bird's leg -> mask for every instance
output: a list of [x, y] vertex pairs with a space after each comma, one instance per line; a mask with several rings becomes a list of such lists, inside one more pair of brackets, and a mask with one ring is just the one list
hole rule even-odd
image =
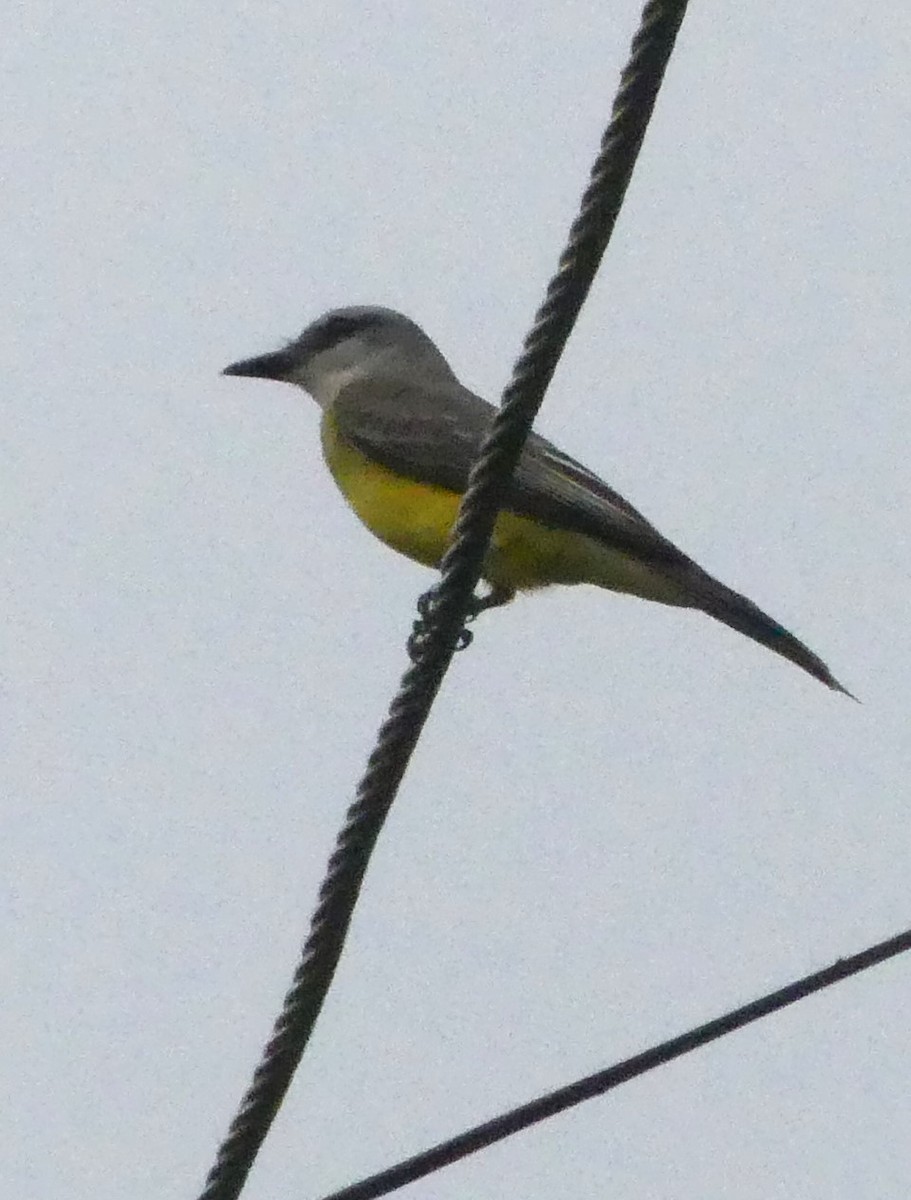
[[[432, 588], [420, 596], [417, 602], [418, 617], [413, 624], [412, 631], [407, 644], [408, 652], [413, 661], [417, 656], [420, 642], [426, 634], [426, 629], [437, 595], [437, 589]], [[488, 592], [473, 596], [466, 614], [466, 624], [472, 622], [483, 611], [509, 603], [515, 596], [514, 590], [492, 584]], [[468, 647], [473, 639], [473, 635], [466, 627], [460, 631], [456, 644], [456, 650], [462, 650]]]
[[482, 595], [473, 596], [465, 619], [472, 622], [481, 612], [510, 603], [515, 597], [515, 590], [501, 585], [491, 584], [489, 591]]

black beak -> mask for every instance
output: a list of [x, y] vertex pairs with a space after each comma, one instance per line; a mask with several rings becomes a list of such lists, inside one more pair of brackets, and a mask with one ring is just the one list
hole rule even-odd
[[289, 354], [284, 350], [271, 353], [233, 363], [223, 370], [222, 375], [250, 377], [282, 381], [287, 380], [292, 371], [294, 365]]

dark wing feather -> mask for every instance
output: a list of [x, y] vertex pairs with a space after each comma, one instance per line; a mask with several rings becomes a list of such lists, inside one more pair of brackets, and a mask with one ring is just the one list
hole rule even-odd
[[[355, 381], [342, 390], [331, 409], [343, 436], [373, 460], [398, 473], [458, 492], [465, 491], [469, 471], [496, 411], [490, 404], [456, 383], [438, 382], [433, 402], [428, 402], [425, 390], [391, 379], [367, 383]], [[530, 437], [509, 487], [503, 509], [541, 521], [546, 525], [588, 535], [641, 560], [680, 567], [691, 562], [670, 542], [662, 536], [637, 510], [596, 475], [534, 432]]]
[[425, 391], [393, 378], [364, 382], [356, 380], [341, 390], [331, 409], [341, 434], [367, 456], [399, 474], [458, 492], [464, 492], [469, 471], [493, 414], [491, 406], [456, 383], [446, 386], [441, 381], [433, 405], [428, 402]]

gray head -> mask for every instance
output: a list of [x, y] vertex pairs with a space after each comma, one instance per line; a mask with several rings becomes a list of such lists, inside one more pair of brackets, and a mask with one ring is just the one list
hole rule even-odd
[[417, 373], [424, 377], [454, 379], [451, 368], [433, 342], [416, 323], [394, 310], [371, 306], [354, 306], [331, 310], [306, 327], [298, 337], [278, 351], [232, 364], [224, 370], [224, 374], [281, 380], [302, 386], [323, 408], [332, 403], [340, 389], [355, 378], [370, 375], [388, 378], [403, 377], [410, 379]]

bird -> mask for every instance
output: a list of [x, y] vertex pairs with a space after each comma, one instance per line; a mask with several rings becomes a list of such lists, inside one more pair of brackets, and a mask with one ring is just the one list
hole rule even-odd
[[[323, 455], [334, 481], [361, 522], [386, 545], [425, 566], [437, 567], [445, 552], [469, 472], [497, 410], [462, 384], [438, 347], [417, 323], [399, 312], [379, 306], [348, 306], [327, 311], [280, 349], [230, 364], [222, 374], [290, 383], [308, 393], [321, 409], [320, 435]], [[476, 600], [473, 615], [547, 586], [586, 583], [668, 605], [700, 610], [800, 667], [834, 691], [853, 697], [815, 653], [753, 602], [715, 579], [655, 528], [638, 510], [592, 471], [534, 431], [529, 436], [505, 495], [481, 574], [491, 590]]]

